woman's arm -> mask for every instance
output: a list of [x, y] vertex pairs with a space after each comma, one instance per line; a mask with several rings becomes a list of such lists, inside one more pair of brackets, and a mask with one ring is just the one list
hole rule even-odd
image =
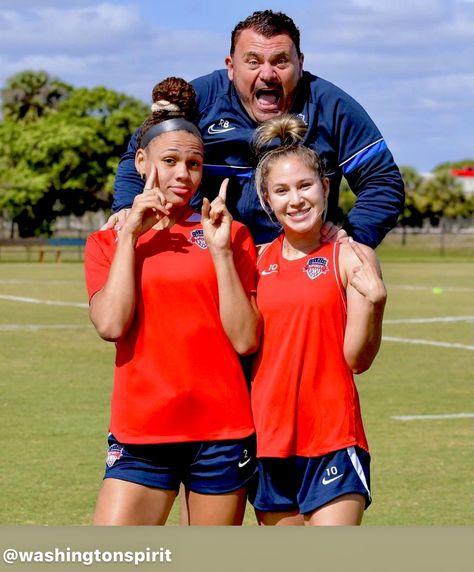
[[347, 243], [341, 244], [339, 259], [341, 275], [346, 286], [347, 308], [347, 321], [344, 339], [344, 355], [347, 363], [353, 372], [357, 374], [362, 373], [370, 367], [379, 349], [381, 343], [383, 314], [387, 295], [380, 268], [375, 252], [369, 247], [357, 243], [350, 239]]
[[250, 354], [257, 349], [260, 336], [260, 316], [253, 296], [249, 298], [245, 291], [235, 265], [233, 252], [231, 246], [231, 232], [232, 218], [225, 205], [226, 191], [228, 180], [226, 179], [222, 185], [218, 197], [210, 204], [208, 200], [204, 199], [201, 213], [204, 236], [214, 263], [217, 277], [219, 296], [219, 309], [221, 321], [224, 329], [236, 352], [242, 355]]
[[[123, 227], [118, 234], [116, 249], [105, 285], [90, 299], [89, 314], [92, 322], [101, 337], [108, 341], [117, 341], [126, 331], [133, 317], [135, 306], [136, 289], [135, 280], [135, 248], [138, 237], [152, 227], [164, 216], [169, 214], [170, 203], [165, 204], [165, 198], [157, 188], [146, 188], [142, 194], [135, 197], [133, 205]], [[146, 186], [152, 186], [155, 176], [153, 172], [149, 180], [154, 179]]]
[[92, 298], [89, 305], [89, 316], [100, 337], [108, 341], [116, 341], [123, 335], [132, 319], [135, 306], [135, 281], [134, 272], [136, 239], [129, 234], [120, 233], [117, 242], [117, 246], [106, 283]]

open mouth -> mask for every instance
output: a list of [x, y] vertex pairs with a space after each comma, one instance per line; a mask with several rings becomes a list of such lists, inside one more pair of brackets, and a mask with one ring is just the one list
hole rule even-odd
[[256, 98], [259, 104], [263, 108], [277, 108], [280, 100], [281, 94], [280, 90], [276, 89], [270, 89], [264, 88], [266, 89], [258, 89], [256, 92]]

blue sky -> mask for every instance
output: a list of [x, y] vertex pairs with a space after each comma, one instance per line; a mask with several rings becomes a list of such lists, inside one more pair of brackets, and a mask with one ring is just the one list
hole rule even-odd
[[13, 74], [26, 69], [43, 69], [55, 76], [78, 87], [103, 85], [149, 102], [152, 85], [169, 75], [180, 75], [188, 80], [223, 66], [223, 61], [228, 52], [230, 34], [235, 24], [255, 10], [269, 8], [286, 12], [300, 28], [306, 69], [336, 84], [358, 100], [377, 123], [399, 164], [412, 166], [424, 173], [442, 162], [474, 158], [474, 0], [310, 0], [274, 1], [236, 0], [233, 4], [219, 0], [202, 1], [184, 0], [116, 0], [112, 1], [67, 0], [0, 0], [0, 87]]

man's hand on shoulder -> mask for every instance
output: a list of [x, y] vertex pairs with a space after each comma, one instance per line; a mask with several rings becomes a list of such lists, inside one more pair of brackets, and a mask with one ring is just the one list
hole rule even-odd
[[104, 225], [99, 230], [109, 230], [109, 229], [118, 231], [122, 228], [127, 217], [130, 211], [129, 207], [112, 214]]
[[340, 227], [329, 221], [328, 221], [323, 224], [321, 231], [321, 243], [329, 243], [339, 241], [347, 241], [349, 237], [346, 231]]

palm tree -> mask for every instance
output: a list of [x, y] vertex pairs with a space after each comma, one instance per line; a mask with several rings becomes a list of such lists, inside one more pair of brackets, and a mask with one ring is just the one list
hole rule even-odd
[[423, 217], [418, 208], [418, 193], [423, 180], [422, 176], [413, 168], [408, 166], [401, 166], [400, 169], [405, 187], [405, 200], [404, 209], [399, 219], [399, 223], [402, 227], [402, 244], [405, 245], [407, 238], [407, 227], [421, 227], [423, 222]]
[[3, 115], [5, 119], [33, 121], [37, 119], [56, 107], [60, 101], [67, 97], [73, 89], [71, 86], [57, 79], [52, 77], [45, 71], [32, 71], [28, 70], [19, 73], [13, 76], [8, 79], [5, 88], [1, 90], [2, 104]]

